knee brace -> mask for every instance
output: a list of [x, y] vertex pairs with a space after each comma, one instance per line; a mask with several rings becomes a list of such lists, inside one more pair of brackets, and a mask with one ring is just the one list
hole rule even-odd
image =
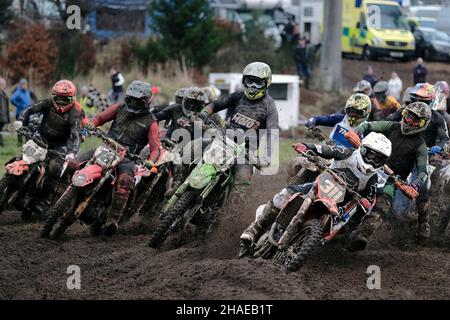
[[120, 174], [117, 180], [115, 192], [116, 196], [124, 198], [128, 198], [130, 193], [133, 188], [134, 182], [133, 177], [126, 174]]

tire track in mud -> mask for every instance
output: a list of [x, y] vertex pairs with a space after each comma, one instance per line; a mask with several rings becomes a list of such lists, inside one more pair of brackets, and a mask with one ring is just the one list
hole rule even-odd
[[[151, 227], [142, 227], [142, 223], [134, 221], [121, 233], [111, 239], [91, 238], [86, 227], [75, 224], [59, 242], [39, 238], [40, 223], [22, 224], [18, 215], [7, 213], [0, 216], [0, 299], [394, 299], [450, 299], [450, 247], [419, 247], [407, 238], [414, 234], [413, 230], [405, 230], [405, 246], [392, 245], [393, 239], [400, 245], [402, 237], [392, 233], [394, 229], [386, 223], [382, 231], [364, 252], [351, 254], [337, 244], [331, 244], [314, 255], [299, 273], [286, 274], [282, 268], [268, 261], [245, 259], [236, 259], [239, 248], [239, 235], [254, 217], [255, 208], [269, 199], [285, 185], [285, 174], [274, 176], [256, 176], [249, 192], [242, 201], [238, 201], [225, 209], [215, 232], [206, 242], [198, 241], [188, 230], [184, 235], [194, 239], [181, 245], [176, 236], [169, 239], [160, 251], [146, 247]], [[81, 290], [69, 291], [66, 286], [67, 277], [66, 270], [69, 265], [78, 265], [81, 269]], [[367, 276], [366, 272], [369, 265], [378, 265], [381, 269], [381, 290], [368, 290], [366, 286]]]

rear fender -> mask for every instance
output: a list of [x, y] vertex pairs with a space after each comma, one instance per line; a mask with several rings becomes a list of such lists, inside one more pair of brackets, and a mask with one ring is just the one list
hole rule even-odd
[[72, 182], [74, 186], [79, 187], [84, 187], [90, 184], [94, 181], [98, 179], [102, 176], [102, 171], [103, 171], [102, 167], [96, 164], [92, 164], [80, 170], [75, 172], [74, 176], [72, 178]]

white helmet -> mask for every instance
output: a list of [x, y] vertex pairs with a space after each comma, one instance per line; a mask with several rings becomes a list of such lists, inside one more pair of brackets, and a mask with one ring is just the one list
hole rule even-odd
[[372, 132], [362, 140], [361, 146], [357, 154], [357, 158], [358, 168], [363, 174], [370, 175], [375, 173], [379, 169], [385, 165], [392, 152], [392, 144], [390, 140], [385, 136], [380, 133]]

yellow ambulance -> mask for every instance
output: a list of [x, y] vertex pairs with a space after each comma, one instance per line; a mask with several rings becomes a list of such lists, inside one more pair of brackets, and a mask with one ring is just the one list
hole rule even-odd
[[379, 57], [385, 57], [398, 58], [402, 60], [407, 60], [413, 57], [415, 49], [415, 41], [399, 5], [396, 1], [380, 0], [343, 0], [342, 5], [342, 50], [344, 54], [355, 54], [365, 59], [376, 59]]

